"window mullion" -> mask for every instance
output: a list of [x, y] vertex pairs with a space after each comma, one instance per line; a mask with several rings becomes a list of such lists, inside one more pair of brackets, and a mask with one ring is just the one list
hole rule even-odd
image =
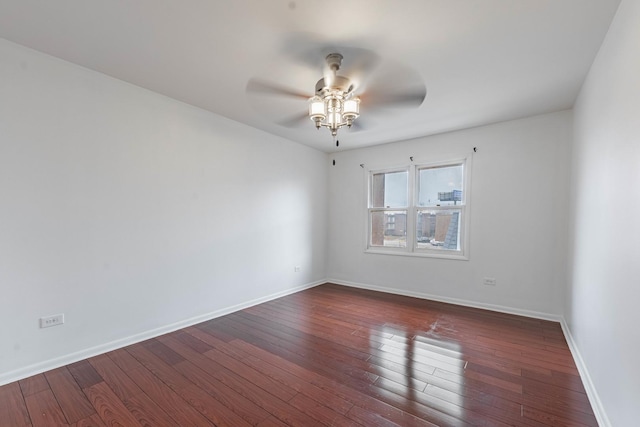
[[410, 252], [415, 252], [416, 246], [416, 208], [415, 210], [417, 193], [416, 192], [416, 169], [414, 165], [410, 165], [408, 177], [408, 191], [407, 222], [407, 250]]

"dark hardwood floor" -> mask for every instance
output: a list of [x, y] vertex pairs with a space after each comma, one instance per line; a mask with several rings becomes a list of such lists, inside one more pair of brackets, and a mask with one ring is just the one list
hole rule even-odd
[[598, 426], [575, 365], [558, 323], [326, 284], [188, 328], [0, 387], [0, 426], [250, 426], [467, 426]]

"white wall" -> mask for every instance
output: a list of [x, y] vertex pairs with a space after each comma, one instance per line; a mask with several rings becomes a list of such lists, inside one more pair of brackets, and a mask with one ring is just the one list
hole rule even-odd
[[637, 403], [640, 396], [640, 334], [637, 329], [640, 322], [640, 210], [640, 27], [640, 1], [623, 0], [606, 38], [584, 84], [575, 107], [572, 183], [569, 284], [565, 316], [572, 335], [611, 424], [615, 426], [638, 425]]
[[[0, 383], [109, 346], [215, 312], [280, 293], [285, 293], [325, 278], [326, 250], [327, 155], [83, 68], [0, 40]], [[65, 313], [66, 324], [44, 330], [37, 327], [40, 316]], [[303, 270], [294, 274], [296, 264]]]
[[[426, 296], [498, 309], [552, 317], [561, 314], [566, 276], [566, 228], [568, 173], [567, 169], [572, 115], [570, 111], [556, 113], [370, 148], [342, 152], [334, 155], [336, 166], [330, 167], [329, 178], [330, 199], [328, 277], [336, 282], [382, 288], [402, 293]], [[407, 163], [412, 155], [416, 160], [438, 158], [446, 153], [471, 153], [475, 146], [479, 150], [473, 155], [470, 239], [470, 260], [466, 261], [394, 256], [364, 253], [366, 221], [365, 206], [366, 177], [361, 164], [371, 167], [394, 166]], [[483, 277], [496, 277], [498, 286], [492, 287], [481, 284]]]

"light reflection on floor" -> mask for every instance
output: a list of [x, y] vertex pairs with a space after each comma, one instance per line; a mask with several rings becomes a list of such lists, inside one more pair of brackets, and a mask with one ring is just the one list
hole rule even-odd
[[[396, 393], [404, 391], [401, 396], [407, 399], [407, 404], [411, 406], [421, 404], [457, 418], [463, 418], [465, 413], [463, 384], [466, 365], [459, 343], [438, 336], [438, 320], [429, 325], [428, 331], [408, 331], [403, 327], [386, 324], [377, 330], [372, 330], [369, 338], [371, 353], [374, 357], [404, 365], [402, 372], [408, 381], [403, 387], [393, 387]], [[385, 373], [381, 369], [379, 381], [393, 381], [383, 377]], [[394, 371], [401, 371], [400, 366], [394, 365]]]

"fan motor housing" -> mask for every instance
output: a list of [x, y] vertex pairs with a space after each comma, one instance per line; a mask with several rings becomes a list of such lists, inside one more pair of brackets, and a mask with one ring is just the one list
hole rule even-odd
[[341, 76], [334, 76], [333, 83], [330, 88], [326, 85], [324, 77], [317, 82], [315, 89], [316, 95], [322, 96], [322, 95], [325, 90], [340, 91], [346, 95], [353, 90], [353, 86], [348, 78]]

